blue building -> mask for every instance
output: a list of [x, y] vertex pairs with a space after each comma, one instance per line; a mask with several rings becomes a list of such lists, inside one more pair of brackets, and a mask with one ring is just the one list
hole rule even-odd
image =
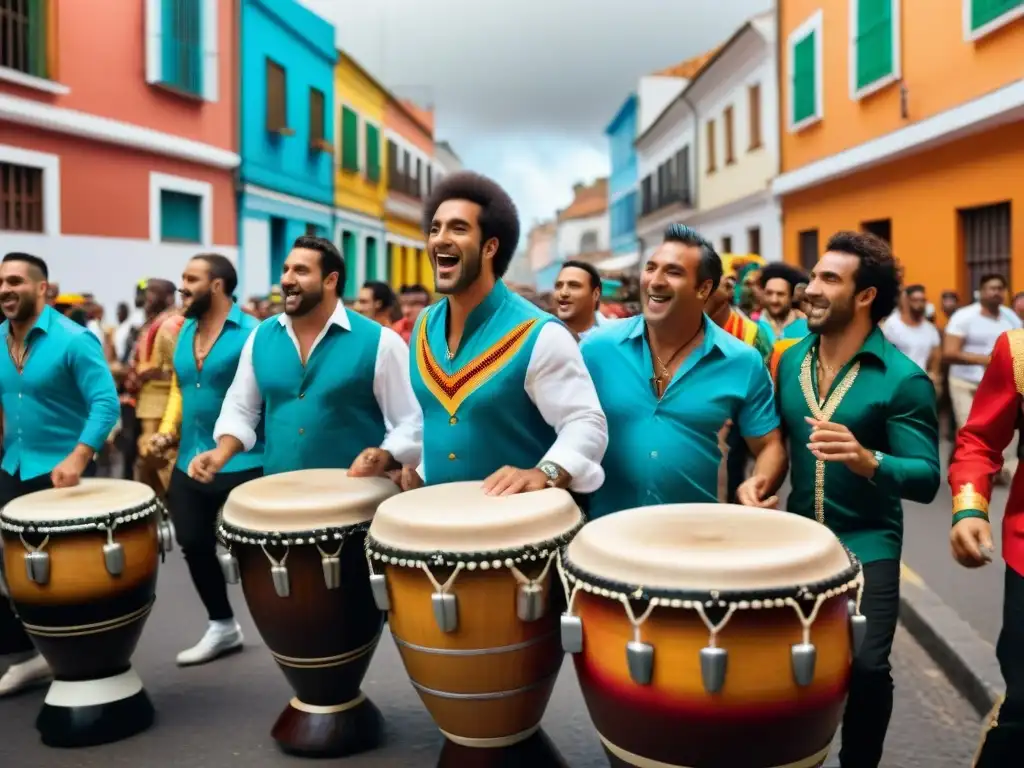
[[637, 204], [638, 164], [634, 142], [636, 138], [638, 114], [638, 98], [632, 93], [625, 101], [605, 130], [609, 139], [611, 167], [608, 191], [609, 212], [610, 246], [615, 261], [620, 263], [629, 259], [616, 257], [626, 257], [638, 251], [636, 231]]
[[294, 0], [241, 0], [240, 125], [239, 247], [240, 298], [264, 294], [278, 281], [292, 241], [305, 233], [332, 238], [334, 222], [334, 116], [336, 47], [334, 26]]

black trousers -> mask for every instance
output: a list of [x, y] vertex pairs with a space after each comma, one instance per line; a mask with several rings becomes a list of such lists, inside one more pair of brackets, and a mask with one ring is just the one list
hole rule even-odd
[[[34, 646], [24, 630], [20, 621], [15, 614], [8, 598], [0, 596], [0, 655], [19, 654], [34, 651]], [[23, 480], [18, 476], [0, 470], [0, 509], [15, 499], [30, 493], [53, 488], [50, 473], [46, 473], [28, 480]], [[90, 477], [96, 474], [96, 463], [90, 463], [82, 476]], [[0, 569], [3, 565], [3, 558], [0, 558]]]
[[232, 489], [243, 483], [262, 476], [262, 469], [217, 474], [211, 483], [205, 484], [193, 479], [176, 467], [172, 473], [168, 495], [168, 504], [178, 543], [182, 549], [194, 586], [207, 611], [210, 621], [230, 620], [234, 616], [228, 597], [226, 584], [217, 555], [216, 525], [218, 514]]
[[1024, 576], [1007, 566], [1004, 582], [1003, 622], [996, 651], [1006, 688], [1005, 697], [994, 717], [994, 723], [984, 735], [975, 768], [1004, 768], [1019, 764], [1024, 757]]
[[866, 634], [861, 649], [853, 661], [849, 692], [842, 727], [842, 745], [840, 753], [840, 765], [844, 768], [877, 768], [882, 758], [884, 743], [893, 708], [894, 685], [891, 671], [890, 656], [899, 615], [900, 564], [898, 560], [880, 560], [864, 564], [864, 589], [861, 601], [861, 611], [867, 620]]

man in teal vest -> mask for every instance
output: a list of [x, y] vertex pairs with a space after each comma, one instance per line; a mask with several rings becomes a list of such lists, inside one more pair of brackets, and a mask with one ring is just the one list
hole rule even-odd
[[216, 447], [195, 457], [189, 465], [189, 476], [207, 483], [236, 455], [257, 445], [257, 430], [262, 416], [265, 431], [264, 474], [316, 468], [348, 468], [367, 446], [378, 447], [386, 465], [395, 469], [420, 460], [422, 417], [409, 383], [408, 350], [397, 333], [355, 313], [348, 313], [339, 299], [347, 268], [337, 248], [325, 238], [299, 236], [285, 262], [281, 281], [285, 312], [263, 321], [250, 335], [240, 355], [237, 370], [214, 429]]
[[[507, 193], [491, 180], [470, 172], [451, 174], [435, 187], [424, 207], [424, 227], [437, 290], [446, 299], [426, 309], [418, 319], [410, 341], [412, 387], [423, 412], [423, 460], [419, 467], [407, 464], [402, 473], [403, 488], [459, 481], [481, 481], [490, 494], [506, 495], [556, 486], [584, 494], [597, 490], [605, 478], [600, 465], [607, 443], [607, 425], [593, 384], [572, 333], [556, 319], [508, 289], [502, 281], [518, 243], [520, 229], [517, 211]], [[387, 458], [370, 450], [361, 457], [360, 472], [381, 473]]]

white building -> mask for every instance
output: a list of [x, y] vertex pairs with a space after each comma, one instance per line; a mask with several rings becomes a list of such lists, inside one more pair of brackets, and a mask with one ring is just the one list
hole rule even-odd
[[608, 257], [610, 230], [608, 215], [607, 178], [601, 178], [590, 185], [574, 184], [574, 201], [558, 214], [555, 238], [555, 261], [560, 262], [575, 259], [596, 263]]
[[435, 143], [433, 163], [433, 183], [435, 184], [446, 175], [462, 170], [463, 164], [460, 158], [456, 155], [451, 146], [447, 141], [439, 141]]
[[692, 160], [696, 175], [696, 210], [686, 221], [709, 239], [720, 253], [755, 253], [770, 261], [781, 260], [781, 211], [771, 192], [771, 184], [779, 169], [777, 91], [774, 14], [770, 12], [753, 18], [739, 29], [686, 88], [680, 98], [693, 106], [697, 117], [697, 150]]

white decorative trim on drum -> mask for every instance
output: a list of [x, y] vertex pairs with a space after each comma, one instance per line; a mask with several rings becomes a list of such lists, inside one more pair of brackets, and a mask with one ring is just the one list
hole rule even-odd
[[503, 748], [512, 746], [533, 736], [540, 728], [540, 722], [534, 726], [521, 732], [507, 736], [488, 738], [473, 738], [457, 736], [441, 729], [440, 732], [449, 740], [458, 745], [473, 748]]
[[71, 681], [53, 680], [44, 700], [47, 705], [64, 708], [76, 708], [96, 706], [109, 704], [130, 698], [143, 690], [142, 682], [133, 668], [113, 677], [95, 680]]
[[[610, 742], [604, 735], [599, 733], [599, 737], [603, 745], [617, 758], [636, 768], [691, 768], [688, 766], [683, 766], [656, 760], [632, 753]], [[816, 768], [822, 764], [828, 755], [831, 745], [827, 745], [824, 749], [809, 757], [793, 762], [778, 766], [768, 768]]]

